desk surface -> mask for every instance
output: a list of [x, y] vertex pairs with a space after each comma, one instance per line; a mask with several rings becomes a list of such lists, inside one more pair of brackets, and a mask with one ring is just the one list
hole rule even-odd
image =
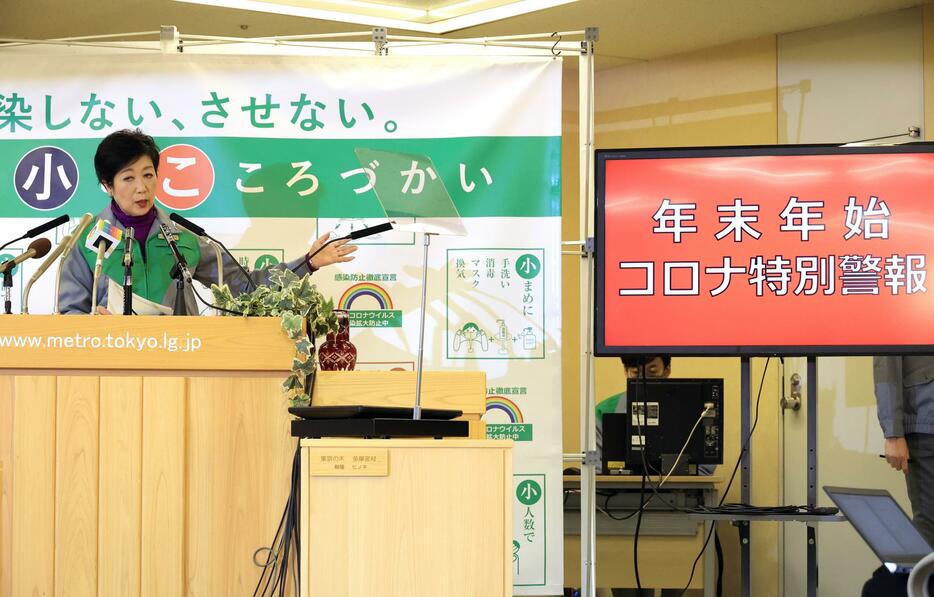
[[[724, 480], [719, 476], [715, 475], [705, 475], [701, 476], [687, 475], [676, 476], [672, 475], [665, 483], [665, 487], [674, 485], [685, 486], [712, 487]], [[597, 485], [632, 485], [637, 486], [641, 485], [642, 477], [639, 475], [597, 475], [596, 479]], [[563, 480], [565, 486], [573, 486], [580, 485], [580, 475], [564, 475]], [[654, 476], [650, 478], [657, 486], [658, 479]]]

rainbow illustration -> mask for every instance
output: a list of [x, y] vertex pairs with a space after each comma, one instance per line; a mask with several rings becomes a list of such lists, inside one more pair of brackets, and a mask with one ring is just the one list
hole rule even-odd
[[486, 411], [499, 410], [506, 413], [511, 423], [523, 423], [524, 419], [521, 411], [515, 402], [501, 396], [488, 396], [486, 400]]
[[354, 302], [361, 297], [365, 296], [370, 297], [376, 300], [381, 310], [392, 310], [393, 306], [392, 299], [386, 290], [379, 285], [369, 282], [364, 282], [353, 285], [346, 290], [341, 297], [338, 303], [338, 308], [344, 310], [349, 310]]

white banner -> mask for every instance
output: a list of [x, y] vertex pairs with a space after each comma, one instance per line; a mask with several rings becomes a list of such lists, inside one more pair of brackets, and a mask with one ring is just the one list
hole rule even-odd
[[[162, 209], [182, 212], [228, 245], [244, 266], [256, 268], [299, 256], [313, 239], [330, 229], [342, 233], [385, 220], [369, 177], [374, 164], [361, 163], [354, 150], [362, 148], [427, 156], [433, 167], [399, 172], [400, 194], [416, 196], [424, 184], [439, 180], [450, 195], [465, 225], [467, 236], [433, 238], [429, 251], [426, 368], [484, 370], [488, 380], [488, 436], [515, 439], [513, 558], [515, 594], [554, 594], [562, 592], [563, 559], [560, 319], [560, 190], [561, 62], [553, 59], [427, 58], [329, 58], [129, 55], [121, 57], [10, 57], [0, 73], [0, 179], [7, 189], [0, 204], [0, 237], [14, 238], [38, 222], [67, 212], [74, 222], [82, 212], [97, 213], [109, 202], [97, 183], [92, 158], [99, 140], [113, 130], [138, 127], [155, 137], [164, 153], [157, 196]], [[319, 288], [351, 313], [351, 340], [358, 348], [358, 369], [413, 369], [417, 352], [423, 251], [421, 235], [395, 231], [362, 240], [354, 262], [322, 269], [313, 276]], [[32, 290], [30, 313], [51, 312], [53, 276], [48, 273]], [[31, 259], [15, 274], [14, 310], [19, 311], [23, 283], [39, 263]], [[14, 256], [24, 249], [19, 243], [3, 252]], [[64, 226], [50, 235], [54, 242], [67, 231]]]

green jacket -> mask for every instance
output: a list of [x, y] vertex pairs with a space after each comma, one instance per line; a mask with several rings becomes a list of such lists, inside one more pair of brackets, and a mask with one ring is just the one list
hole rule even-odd
[[[159, 223], [164, 221], [171, 230], [177, 230], [176, 243], [187, 262], [194, 279], [209, 287], [217, 281], [217, 264], [215, 252], [206, 242], [187, 231], [178, 228], [161, 209], [157, 208], [157, 219], [146, 242], [146, 258], [144, 262], [138, 242], [133, 244], [133, 264], [131, 269], [134, 293], [150, 301], [170, 307], [174, 305], [176, 291], [175, 280], [169, 275], [176, 260], [159, 228]], [[58, 299], [59, 312], [64, 313], [90, 313], [94, 265], [96, 261], [96, 253], [84, 245], [91, 228], [89, 227], [63, 264]], [[118, 247], [104, 260], [101, 276], [97, 286], [97, 305], [107, 306], [108, 278], [122, 285], [124, 274], [122, 247]], [[222, 260], [224, 280], [235, 296], [250, 289], [250, 282], [230, 256], [224, 254]], [[301, 276], [309, 272], [303, 256], [295, 260], [251, 272], [249, 277], [256, 285], [267, 283], [269, 270], [273, 268], [297, 267], [296, 273]], [[185, 287], [185, 301], [188, 314], [197, 314], [205, 307], [197, 302], [191, 287]], [[96, 218], [110, 221], [122, 230], [123, 226], [116, 220], [109, 205]], [[212, 303], [213, 297], [202, 292], [203, 298]]]

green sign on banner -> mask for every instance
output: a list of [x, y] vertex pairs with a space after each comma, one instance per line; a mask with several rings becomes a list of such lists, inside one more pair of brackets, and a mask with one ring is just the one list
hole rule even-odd
[[541, 498], [543, 493], [540, 484], [533, 480], [529, 479], [522, 482], [517, 486], [516, 493], [517, 498], [522, 505], [531, 506], [537, 503]]
[[539, 275], [541, 271], [541, 264], [539, 259], [534, 255], [526, 253], [520, 256], [516, 261], [516, 265], [515, 265], [517, 274], [524, 279], [532, 279]]
[[398, 328], [402, 326], [402, 310], [386, 310], [352, 310], [348, 311], [348, 315], [351, 327], [384, 328]]
[[533, 441], [533, 425], [530, 423], [522, 423], [514, 424], [510, 423], [508, 424], [487, 424], [486, 428], [487, 434], [487, 439], [509, 439], [515, 441]]
[[280, 263], [279, 259], [272, 255], [264, 254], [259, 257], [255, 262], [254, 267], [255, 270], [261, 269]]

